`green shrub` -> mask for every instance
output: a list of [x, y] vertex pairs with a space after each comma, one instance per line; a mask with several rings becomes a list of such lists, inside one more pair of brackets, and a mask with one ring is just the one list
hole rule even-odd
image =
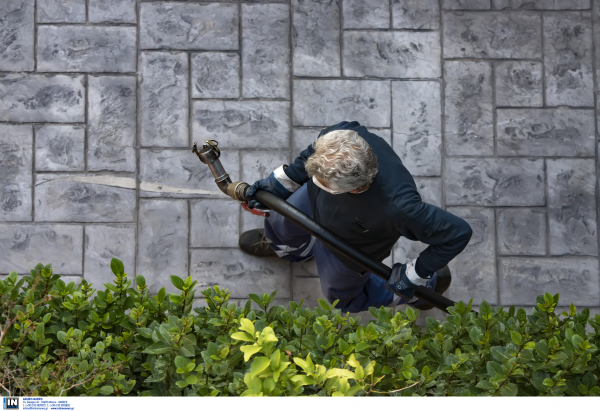
[[[462, 302], [454, 305], [444, 323], [428, 317], [424, 330], [415, 323], [419, 313], [411, 308], [395, 313], [389, 308], [371, 309], [370, 313], [377, 319], [364, 326], [321, 299], [313, 311], [291, 301], [289, 307], [271, 306], [275, 293], [249, 297], [261, 308], [253, 310], [250, 301], [243, 308], [228, 302], [230, 293], [216, 286], [202, 291], [207, 307], [192, 309], [196, 281], [171, 276], [172, 283], [181, 292], [167, 295], [163, 287], [156, 296], [150, 296], [144, 278], [138, 274], [134, 289], [120, 261], [113, 259], [111, 265], [116, 280], [95, 291], [84, 279], [79, 285], [65, 283], [47, 266], [38, 265], [29, 276], [20, 278], [14, 272], [0, 282], [0, 390], [3, 395], [23, 396], [94, 395], [199, 395], [203, 396], [260, 395], [293, 395], [345, 396], [384, 395], [399, 396], [422, 395], [599, 395], [600, 362], [596, 353], [600, 338], [600, 315], [590, 320], [588, 308], [577, 313], [574, 306], [561, 314], [555, 313], [559, 295], [540, 295], [530, 316], [522, 309], [495, 307], [483, 301], [478, 315]], [[586, 332], [587, 323], [595, 332]]]

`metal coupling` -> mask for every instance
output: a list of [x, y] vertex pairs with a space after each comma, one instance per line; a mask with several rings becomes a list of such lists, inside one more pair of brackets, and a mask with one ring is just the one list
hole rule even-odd
[[231, 183], [227, 187], [227, 194], [234, 199], [243, 202], [247, 201], [246, 192], [250, 186], [249, 184], [244, 182], [239, 181]]

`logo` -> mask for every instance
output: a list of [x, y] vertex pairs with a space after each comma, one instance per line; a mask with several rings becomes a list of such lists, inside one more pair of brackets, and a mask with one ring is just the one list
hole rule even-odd
[[19, 408], [19, 398], [17, 397], [8, 397], [3, 398], [3, 409], [6, 410], [11, 410], [9, 409], [18, 410]]

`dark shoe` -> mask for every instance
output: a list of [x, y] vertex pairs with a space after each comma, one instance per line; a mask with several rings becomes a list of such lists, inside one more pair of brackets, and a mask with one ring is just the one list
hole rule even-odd
[[[435, 273], [436, 279], [435, 287], [433, 291], [440, 295], [444, 293], [448, 289], [450, 285], [452, 280], [450, 271], [447, 265]], [[421, 311], [425, 311], [434, 308], [434, 306], [430, 304], [420, 300], [418, 300], [413, 306]]]
[[264, 229], [254, 229], [242, 233], [239, 239], [239, 248], [246, 253], [258, 257], [276, 257], [277, 255], [273, 249], [271, 248], [269, 240], [264, 236]]

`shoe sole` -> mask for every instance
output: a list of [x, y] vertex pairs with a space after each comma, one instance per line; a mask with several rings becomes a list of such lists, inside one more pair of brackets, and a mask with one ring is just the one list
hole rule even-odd
[[[452, 279], [451, 273], [447, 265], [437, 272], [437, 277], [436, 286], [434, 290], [437, 294], [443, 294], [449, 287], [451, 285]], [[414, 306], [422, 311], [430, 310], [435, 307], [427, 302], [421, 306]]]

